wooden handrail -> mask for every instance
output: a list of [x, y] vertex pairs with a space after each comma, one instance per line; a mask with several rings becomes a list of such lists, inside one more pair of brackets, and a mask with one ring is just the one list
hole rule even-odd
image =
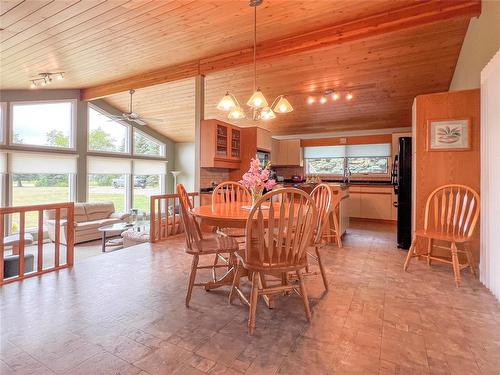
[[[156, 242], [167, 239], [169, 237], [183, 232], [183, 228], [180, 215], [177, 211], [179, 207], [179, 194], [165, 194], [163, 195], [154, 195], [150, 197], [150, 242]], [[187, 195], [193, 200], [199, 193], [193, 192]]]
[[[0, 207], [0, 285], [20, 280], [65, 268], [72, 267], [74, 262], [74, 202], [67, 202], [63, 203], [59, 203], [13, 207]], [[18, 252], [18, 272], [16, 276], [5, 278], [5, 256], [4, 252], [5, 248], [4, 242], [6, 225], [8, 221], [6, 217], [13, 214], [19, 214], [19, 233], [13, 233], [19, 236], [18, 242], [15, 246], [16, 252]], [[26, 214], [30, 212], [38, 212], [38, 218], [36, 231], [37, 235], [37, 269], [25, 274], [25, 256]], [[44, 212], [55, 210], [55, 225], [54, 262], [53, 267], [43, 268], [44, 253], [43, 248], [43, 220]], [[65, 210], [66, 218], [65, 229], [67, 233], [66, 256], [66, 263], [60, 265], [60, 248], [61, 244], [60, 240], [61, 222], [61, 210]]]

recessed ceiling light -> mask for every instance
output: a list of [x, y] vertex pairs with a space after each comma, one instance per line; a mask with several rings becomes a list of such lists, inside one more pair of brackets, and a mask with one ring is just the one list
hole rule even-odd
[[351, 93], [347, 93], [346, 95], [346, 99], [348, 100], [352, 100], [353, 98], [353, 94]]
[[327, 99], [323, 96], [322, 98], [321, 96], [320, 102], [321, 104], [325, 104], [327, 101]]
[[308, 100], [308, 104], [312, 104], [315, 103], [315, 98], [313, 97], [309, 97]]

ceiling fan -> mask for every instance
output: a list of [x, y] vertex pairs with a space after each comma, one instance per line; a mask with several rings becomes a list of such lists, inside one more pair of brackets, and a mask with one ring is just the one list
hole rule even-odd
[[129, 90], [130, 96], [130, 103], [129, 112], [125, 112], [120, 115], [110, 117], [114, 120], [118, 120], [134, 122], [137, 124], [142, 126], [147, 125], [147, 122], [163, 122], [163, 120], [161, 119], [149, 118], [144, 118], [142, 117], [137, 113], [133, 111], [133, 95], [136, 91], [132, 89]]

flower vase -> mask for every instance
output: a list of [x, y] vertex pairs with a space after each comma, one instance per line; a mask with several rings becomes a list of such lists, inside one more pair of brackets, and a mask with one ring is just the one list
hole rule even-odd
[[251, 190], [252, 202], [252, 206], [255, 206], [256, 202], [262, 197], [263, 193], [263, 188], [252, 188], [254, 189], [249, 189]]

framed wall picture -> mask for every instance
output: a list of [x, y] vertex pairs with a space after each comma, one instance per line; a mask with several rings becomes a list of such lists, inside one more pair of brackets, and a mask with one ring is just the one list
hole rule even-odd
[[470, 117], [466, 119], [446, 119], [428, 120], [427, 129], [428, 134], [427, 151], [454, 151], [471, 150], [471, 122]]

